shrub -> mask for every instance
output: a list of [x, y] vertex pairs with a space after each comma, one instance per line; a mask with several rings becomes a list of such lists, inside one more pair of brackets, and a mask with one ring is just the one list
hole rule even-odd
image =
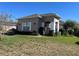
[[79, 36], [79, 30], [77, 29], [74, 30], [74, 35], [77, 36]]
[[16, 28], [15, 30], [14, 28], [9, 30], [5, 33], [3, 34], [11, 35], [15, 35], [16, 33]]
[[55, 35], [54, 34], [54, 31], [52, 30], [50, 30], [48, 35], [51, 36]]
[[62, 34], [60, 35], [67, 35], [65, 36], [69, 35], [68, 30], [62, 29], [61, 29], [58, 31]]
[[57, 35], [60, 36], [61, 36], [61, 32], [58, 32]]
[[69, 35], [73, 35], [74, 34], [74, 30], [73, 29], [69, 29], [68, 32]]
[[39, 35], [37, 31], [33, 31], [32, 34], [33, 35]]

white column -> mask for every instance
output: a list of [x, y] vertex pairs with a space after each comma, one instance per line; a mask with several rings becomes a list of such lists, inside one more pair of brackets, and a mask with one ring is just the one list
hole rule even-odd
[[21, 25], [21, 31], [23, 31], [23, 22]]
[[27, 22], [29, 23], [28, 26], [30, 27], [29, 30], [30, 32], [31, 30], [31, 22]]
[[57, 32], [59, 32], [59, 21], [57, 27]]
[[53, 24], [53, 28], [54, 34], [56, 30], [55, 27], [56, 23], [55, 25], [55, 20], [54, 20]]
[[[54, 19], [54, 34], [56, 31], [56, 25], [57, 27], [57, 32], [59, 32], [59, 20], [55, 18]], [[57, 21], [57, 26], [56, 24]]]

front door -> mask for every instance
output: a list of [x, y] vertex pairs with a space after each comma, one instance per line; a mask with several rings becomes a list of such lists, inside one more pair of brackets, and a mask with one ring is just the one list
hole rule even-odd
[[55, 32], [59, 32], [57, 31], [58, 29], [58, 22], [56, 22], [55, 25]]
[[42, 35], [43, 35], [44, 27], [40, 27], [39, 30], [39, 34]]

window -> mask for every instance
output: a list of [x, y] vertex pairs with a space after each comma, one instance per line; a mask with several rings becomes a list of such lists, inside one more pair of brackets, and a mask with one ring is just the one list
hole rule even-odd
[[44, 25], [44, 22], [42, 22], [41, 27], [44, 27], [45, 23]]
[[22, 30], [25, 31], [31, 31], [31, 22], [24, 22], [26, 23], [22, 23]]
[[51, 22], [49, 25], [50, 30], [53, 30], [53, 24], [55, 23]]

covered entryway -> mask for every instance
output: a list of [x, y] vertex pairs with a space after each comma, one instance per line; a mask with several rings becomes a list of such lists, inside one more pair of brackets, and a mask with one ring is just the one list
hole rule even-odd
[[50, 22], [45, 22], [45, 28], [44, 26], [45, 31], [44, 29], [45, 35], [48, 35], [50, 31], [50, 30], [49, 26]]
[[51, 31], [52, 33], [53, 31], [53, 22], [48, 22], [50, 21], [46, 22], [42, 22], [41, 27], [39, 29], [39, 34], [42, 35], [49, 35]]

